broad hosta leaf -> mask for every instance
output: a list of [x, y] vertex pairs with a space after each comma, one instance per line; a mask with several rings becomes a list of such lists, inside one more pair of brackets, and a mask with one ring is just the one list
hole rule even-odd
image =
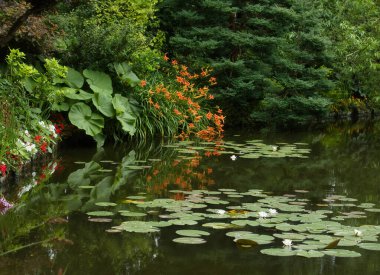
[[114, 63], [114, 67], [118, 75], [123, 81], [127, 83], [132, 87], [136, 86], [140, 81], [140, 80], [137, 76], [132, 70], [130, 66], [125, 62], [121, 63]]
[[120, 95], [121, 94], [116, 94], [113, 99], [112, 102], [114, 108], [116, 112], [116, 116], [117, 120], [121, 123], [122, 127], [123, 130], [133, 136], [136, 131], [135, 125], [136, 121], [136, 117], [133, 111], [127, 98]]
[[94, 93], [93, 98], [92, 96], [92, 101], [95, 107], [104, 115], [111, 118], [115, 116], [115, 111], [113, 107], [112, 101], [112, 97], [110, 94], [102, 93]]
[[71, 108], [69, 114], [69, 118], [71, 123], [81, 129], [85, 130], [87, 135], [94, 136], [100, 133], [104, 127], [104, 119], [101, 115], [92, 112], [90, 107], [83, 103], [75, 103]]
[[79, 89], [82, 88], [84, 81], [84, 79], [82, 75], [77, 71], [71, 68], [68, 68], [66, 79], [66, 82], [70, 87]]
[[87, 69], [83, 71], [83, 75], [87, 78], [86, 80], [90, 86], [90, 88], [95, 92], [113, 94], [112, 81], [110, 77], [110, 76], [105, 73], [97, 71], [87, 70]]
[[65, 88], [63, 88], [62, 91], [65, 97], [76, 100], [88, 100], [92, 98], [93, 96], [93, 94], [86, 92], [80, 89], [76, 89], [67, 87]]

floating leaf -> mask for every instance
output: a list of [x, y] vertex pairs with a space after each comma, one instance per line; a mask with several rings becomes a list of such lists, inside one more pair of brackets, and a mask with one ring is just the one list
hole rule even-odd
[[113, 212], [105, 211], [94, 211], [90, 212], [85, 213], [90, 216], [113, 216], [114, 214]]
[[380, 251], [380, 243], [361, 243], [357, 245], [359, 246], [359, 247], [367, 250], [371, 250]]
[[153, 226], [148, 222], [138, 221], [125, 221], [127, 222], [123, 222], [121, 225], [113, 227], [113, 229], [121, 230], [129, 232], [143, 233], [147, 233], [158, 232], [159, 230], [157, 227]]
[[360, 253], [353, 251], [341, 249], [328, 249], [330, 250], [326, 250], [322, 251], [324, 254], [337, 257], [360, 257], [361, 255]]
[[98, 202], [96, 203], [95, 204], [95, 205], [103, 207], [114, 206], [118, 205], [116, 203], [108, 202]]
[[263, 254], [274, 256], [292, 256], [296, 255], [296, 251], [291, 250], [286, 248], [271, 248], [267, 249], [262, 249], [260, 252]]
[[175, 242], [185, 244], [202, 244], [207, 242], [205, 240], [201, 238], [189, 237], [181, 237], [183, 238], [177, 238], [172, 240]]
[[323, 257], [325, 254], [319, 251], [311, 250], [307, 251], [302, 250], [298, 251], [296, 253], [297, 256], [300, 256], [308, 258], [316, 258]]
[[194, 237], [209, 236], [210, 234], [209, 232], [198, 230], [178, 230], [177, 229], [176, 234], [183, 236], [192, 237]]
[[235, 239], [234, 242], [239, 245], [243, 247], [252, 247], [258, 245], [258, 243], [252, 240], [248, 239]]

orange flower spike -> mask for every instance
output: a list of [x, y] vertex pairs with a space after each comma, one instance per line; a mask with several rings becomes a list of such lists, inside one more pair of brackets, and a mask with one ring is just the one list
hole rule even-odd
[[209, 121], [210, 120], [213, 118], [213, 114], [209, 111], [206, 115], [206, 117]]
[[141, 80], [140, 82], [140, 86], [143, 87], [145, 87], [147, 85], [147, 81], [145, 80]]
[[209, 83], [212, 85], [216, 85], [217, 84], [216, 79], [215, 77], [211, 77], [209, 80]]
[[176, 109], [174, 109], [174, 113], [177, 115], [181, 115], [182, 113]]

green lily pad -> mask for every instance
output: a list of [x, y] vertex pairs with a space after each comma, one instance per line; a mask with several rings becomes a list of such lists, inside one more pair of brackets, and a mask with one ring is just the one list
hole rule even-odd
[[319, 251], [311, 250], [308, 251], [302, 250], [298, 251], [296, 253], [297, 256], [300, 256], [308, 258], [316, 258], [323, 257], [325, 254]]
[[160, 230], [156, 227], [152, 226], [149, 222], [139, 221], [125, 221], [127, 222], [123, 222], [121, 225], [113, 227], [113, 229], [121, 230], [129, 232], [144, 233], [150, 233], [157, 232]]
[[114, 214], [113, 212], [105, 211], [94, 211], [90, 212], [85, 213], [90, 216], [113, 216]]
[[95, 203], [95, 205], [103, 207], [115, 206], [117, 205], [116, 203], [108, 202], [99, 202]]
[[201, 238], [191, 237], [183, 237], [179, 238], [173, 239], [173, 243], [174, 242], [185, 244], [202, 244], [207, 242], [205, 240]]
[[263, 255], [264, 254], [272, 256], [292, 256], [296, 255], [296, 251], [291, 250], [287, 248], [270, 248], [268, 249], [263, 249], [260, 251]]
[[206, 223], [201, 226], [206, 227], [207, 227], [215, 229], [228, 229], [233, 228], [238, 226], [232, 224], [226, 223]]
[[194, 237], [209, 236], [210, 234], [210, 233], [206, 231], [196, 230], [178, 230], [177, 229], [176, 234], [183, 236], [190, 237]]
[[337, 257], [360, 257], [361, 255], [360, 253], [353, 251], [342, 249], [328, 249], [330, 250], [326, 250], [322, 251], [324, 254]]
[[120, 215], [127, 217], [143, 217], [147, 215], [146, 213], [136, 212], [129, 211], [123, 210], [121, 210], [119, 211]]
[[380, 243], [361, 243], [357, 245], [359, 246], [359, 247], [367, 250], [371, 250], [380, 251]]

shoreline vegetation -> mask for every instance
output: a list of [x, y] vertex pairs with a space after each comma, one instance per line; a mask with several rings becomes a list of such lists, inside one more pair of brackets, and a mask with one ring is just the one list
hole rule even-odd
[[380, 59], [379, 23], [380, 5], [374, 0], [320, 1], [303, 0], [269, 1], [186, 1], [175, 0], [151, 1], [125, 0], [99, 1], [18, 1], [0, 1], [0, 173], [3, 178], [12, 170], [17, 171], [37, 154], [51, 153], [63, 132], [90, 136], [100, 148], [104, 143], [131, 140], [144, 140], [158, 136], [182, 139], [193, 137], [209, 140], [221, 138], [225, 127], [281, 130], [317, 127], [322, 128], [333, 120], [375, 119], [380, 109], [379, 73]]

